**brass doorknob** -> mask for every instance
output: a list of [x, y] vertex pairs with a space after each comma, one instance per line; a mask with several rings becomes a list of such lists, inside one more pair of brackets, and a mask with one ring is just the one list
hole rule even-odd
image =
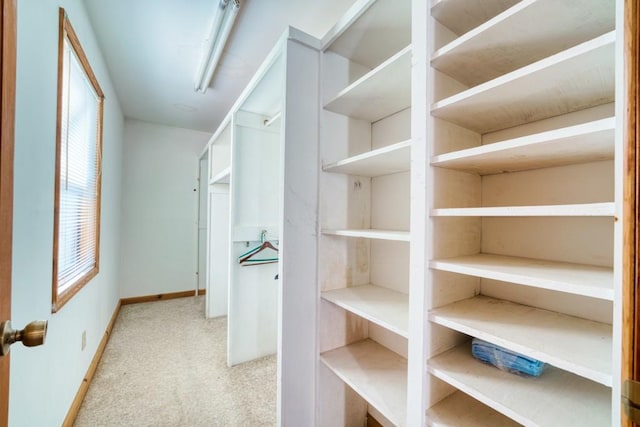
[[44, 344], [47, 331], [47, 321], [34, 321], [30, 323], [22, 330], [14, 330], [11, 326], [11, 322], [7, 320], [2, 322], [0, 326], [0, 356], [3, 356], [9, 353], [11, 345], [16, 342], [21, 341], [24, 346], [29, 347], [38, 346]]

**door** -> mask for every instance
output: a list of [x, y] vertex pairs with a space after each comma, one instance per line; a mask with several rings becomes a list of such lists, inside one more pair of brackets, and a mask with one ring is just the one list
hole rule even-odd
[[11, 317], [11, 286], [13, 207], [13, 171], [15, 104], [16, 54], [16, 0], [0, 0], [0, 9], [2, 13], [0, 17], [0, 178], [0, 426], [8, 425], [10, 359], [8, 349], [12, 342], [20, 341], [27, 346], [35, 346], [43, 344], [45, 340], [47, 321], [32, 322], [22, 331], [13, 330], [9, 321]]
[[[14, 135], [15, 95], [16, 20], [16, 0], [0, 0], [2, 13], [0, 20], [0, 66], [1, 70], [0, 101], [0, 117], [1, 121], [0, 132], [0, 320], [10, 319], [11, 299], [12, 220], [13, 204], [13, 157]], [[0, 356], [0, 426], [8, 425], [9, 375], [10, 356]]]

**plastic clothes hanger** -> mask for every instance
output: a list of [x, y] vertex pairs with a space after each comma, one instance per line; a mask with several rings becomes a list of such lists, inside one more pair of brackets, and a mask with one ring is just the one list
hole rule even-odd
[[266, 240], [266, 232], [264, 229], [261, 234], [261, 245], [258, 246], [243, 254], [239, 256], [238, 263], [244, 266], [266, 264], [272, 263], [276, 263], [280, 260], [278, 257], [262, 258], [254, 258], [254, 256], [266, 249], [270, 249], [276, 251], [274, 252], [279, 252], [278, 248], [274, 246], [270, 242]]

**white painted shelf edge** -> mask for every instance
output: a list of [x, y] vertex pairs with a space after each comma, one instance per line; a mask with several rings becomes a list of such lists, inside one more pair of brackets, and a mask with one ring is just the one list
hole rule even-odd
[[548, 68], [571, 58], [579, 56], [592, 50], [597, 48], [615, 43], [615, 32], [611, 32], [604, 35], [546, 58], [497, 78], [471, 88], [462, 92], [439, 101], [433, 104], [431, 110], [434, 111], [487, 92], [495, 88], [533, 74], [543, 69]]
[[[335, 97], [325, 104], [324, 109], [373, 122], [409, 107], [411, 103], [411, 81], [410, 77], [412, 49], [409, 45], [338, 93]], [[398, 78], [397, 74], [405, 72], [406, 76]]]
[[521, 425], [514, 421], [466, 394], [460, 391], [456, 391], [430, 408], [427, 413], [427, 425], [431, 427], [467, 426], [472, 425], [476, 427], [516, 427]]
[[227, 167], [218, 173], [211, 179], [210, 184], [228, 184], [230, 181], [230, 167]]
[[608, 160], [613, 158], [614, 148], [615, 116], [578, 125], [553, 130], [439, 155], [432, 157], [431, 162], [433, 166], [476, 172], [482, 175], [507, 171], [511, 172], [592, 161]]
[[383, 327], [392, 332], [408, 339], [408, 324], [409, 296], [405, 294], [382, 287], [373, 285], [362, 285], [322, 292], [322, 298], [336, 305], [361, 317]]
[[[483, 0], [480, 2], [470, 2], [467, 0], [433, 0], [431, 3], [431, 15], [445, 26], [451, 29], [454, 33], [463, 34], [480, 25], [491, 17], [503, 12], [505, 9], [514, 5], [521, 0]], [[483, 16], [486, 18], [479, 21], [478, 16]], [[443, 17], [449, 18], [443, 20]]]
[[323, 229], [321, 234], [328, 235], [372, 239], [396, 241], [403, 241], [410, 242], [410, 233], [407, 231], [391, 231], [385, 230], [363, 229], [343, 229], [339, 230], [329, 229]]
[[396, 425], [404, 425], [406, 420], [407, 390], [407, 360], [371, 340], [365, 340], [320, 354], [321, 360], [326, 366], [385, 417]]
[[[433, 62], [453, 51], [471, 40], [475, 39], [493, 29], [500, 24], [526, 9], [535, 2], [525, 1], [516, 4], [510, 8], [471, 30], [460, 36], [454, 40], [435, 51], [431, 57], [431, 62]], [[432, 8], [437, 6], [437, 4], [442, 2], [442, 0], [433, 1]]]
[[440, 208], [431, 210], [431, 216], [436, 217], [502, 217], [543, 216], [547, 217], [552, 216], [576, 216], [599, 217], [607, 217], [615, 215], [615, 203], [611, 202], [595, 203], [560, 205], [522, 206], [487, 207], [469, 208]]
[[610, 325], [549, 311], [482, 296], [478, 296], [431, 310], [429, 320], [435, 323], [468, 335], [490, 342], [607, 386], [611, 386], [613, 381], [612, 354], [612, 329]]
[[[615, 74], [613, 65], [615, 54], [615, 33], [611, 32], [484, 83], [432, 104], [431, 115], [454, 123], [479, 133], [485, 133], [572, 112], [578, 110], [612, 102], [614, 98]], [[572, 86], [565, 84], [574, 78]]]
[[478, 254], [445, 259], [434, 260], [430, 262], [430, 267], [436, 270], [445, 271], [517, 284], [586, 296], [612, 301], [614, 297], [613, 284], [613, 268], [551, 261], [489, 254]]
[[329, 164], [323, 167], [324, 172], [339, 173], [372, 177], [407, 171], [410, 169], [411, 140], [408, 140], [390, 145]]
[[505, 372], [472, 358], [470, 344], [465, 344], [434, 357], [427, 362], [428, 372], [433, 375], [523, 425], [554, 425], [563, 426], [570, 425], [591, 426], [595, 427], [611, 425], [611, 390], [606, 387], [559, 369], [549, 366], [539, 378], [524, 377]]
[[[521, 1], [434, 52], [431, 59], [431, 66], [465, 84], [476, 85], [556, 53], [558, 48], [567, 48], [614, 29], [615, 17], [610, 8], [596, 5], [602, 4], [600, 0], [583, 0], [581, 7], [592, 12], [584, 15], [577, 14], [573, 5], [565, 7], [561, 4], [554, 8], [553, 15], [549, 15], [550, 4], [558, 3], [554, 0]], [[540, 28], [535, 32], [516, 31], [532, 22], [539, 22]], [[473, 62], [464, 64], [457, 60], [461, 56], [472, 58]], [[500, 57], [498, 69], [493, 64]]]

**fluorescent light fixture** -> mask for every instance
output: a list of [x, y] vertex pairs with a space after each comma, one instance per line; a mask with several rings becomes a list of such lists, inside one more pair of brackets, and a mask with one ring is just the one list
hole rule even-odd
[[201, 63], [199, 67], [195, 82], [195, 91], [205, 93], [209, 86], [215, 70], [222, 54], [225, 44], [232, 28], [240, 6], [239, 0], [218, 0], [218, 5], [216, 9], [209, 36], [206, 42]]

